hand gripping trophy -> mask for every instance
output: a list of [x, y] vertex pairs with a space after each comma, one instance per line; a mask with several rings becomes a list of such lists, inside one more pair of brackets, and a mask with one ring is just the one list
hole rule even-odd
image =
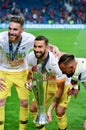
[[34, 121], [34, 123], [38, 124], [42, 124], [43, 125], [47, 123], [48, 123], [48, 122], [45, 110], [45, 100], [47, 97], [47, 92], [48, 82], [47, 78], [46, 73], [41, 73], [41, 64], [37, 64], [39, 65], [33, 67], [32, 72], [32, 79], [30, 83], [28, 83], [30, 84], [26, 83], [26, 88], [31, 87], [32, 85], [32, 90], [34, 94], [37, 105], [38, 112], [36, 117]]

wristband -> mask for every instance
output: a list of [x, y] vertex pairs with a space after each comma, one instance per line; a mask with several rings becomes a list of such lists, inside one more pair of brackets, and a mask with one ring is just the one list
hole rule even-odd
[[78, 84], [73, 87], [75, 89], [79, 89]]

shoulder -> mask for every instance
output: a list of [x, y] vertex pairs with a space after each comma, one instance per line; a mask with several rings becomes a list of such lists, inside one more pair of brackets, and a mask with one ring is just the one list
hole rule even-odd
[[86, 66], [86, 58], [75, 58], [75, 59], [78, 63], [78, 64], [82, 63], [83, 66], [85, 64]]
[[58, 80], [59, 79], [63, 79], [65, 77], [62, 73], [59, 67], [58, 62], [59, 59], [57, 57], [56, 58], [52, 52], [49, 52], [49, 61], [47, 65], [47, 68], [49, 68], [49, 73], [51, 71], [55, 73]]
[[0, 44], [6, 44], [4, 43], [8, 42], [8, 31], [3, 31], [5, 32], [0, 32]]
[[33, 65], [36, 61], [37, 63], [37, 60], [34, 54], [34, 51], [31, 52], [27, 55], [27, 59], [28, 63], [33, 63]]
[[36, 59], [33, 51], [29, 53], [27, 59], [28, 67], [30, 70], [33, 66], [37, 65], [37, 59]]
[[0, 38], [3, 37], [8, 37], [8, 31], [3, 31], [5, 32], [0, 32]]
[[23, 38], [28, 38], [30, 39], [28, 40], [33, 39], [34, 41], [35, 37], [33, 34], [25, 32], [23, 32], [22, 35]]
[[24, 32], [20, 35], [22, 35], [22, 45], [28, 45], [26, 46], [30, 49], [33, 48], [33, 47], [35, 36], [29, 33], [25, 32]]
[[55, 63], [58, 64], [58, 59], [59, 61], [58, 57], [54, 57], [56, 56], [51, 52], [49, 50], [49, 60], [51, 63]]
[[34, 59], [35, 56], [34, 51], [32, 51], [28, 54], [28, 58], [32, 58], [33, 57]]
[[85, 58], [74, 58], [78, 61], [86, 60]]
[[49, 70], [53, 72], [53, 71], [56, 72], [57, 72], [58, 68], [57, 70], [58, 66], [58, 59], [54, 56], [52, 52], [49, 52], [49, 58], [47, 63], [46, 66]]

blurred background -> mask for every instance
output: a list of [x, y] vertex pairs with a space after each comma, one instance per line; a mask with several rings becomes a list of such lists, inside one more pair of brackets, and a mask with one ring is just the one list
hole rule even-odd
[[4, 23], [2, 22], [8, 23], [8, 21], [11, 15], [20, 15], [20, 14], [24, 16], [26, 21], [26, 23], [33, 23], [38, 24], [36, 23], [43, 24], [59, 24], [57, 23], [64, 24], [85, 24], [86, 22], [86, 0], [0, 0], [0, 23]]

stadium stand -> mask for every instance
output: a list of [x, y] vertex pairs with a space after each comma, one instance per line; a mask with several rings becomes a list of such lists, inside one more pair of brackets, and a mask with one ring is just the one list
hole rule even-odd
[[25, 0], [0, 0], [0, 21], [1, 23], [5, 22], [8, 23], [8, 21], [11, 15], [23, 15], [25, 17], [26, 21], [26, 23], [42, 24], [58, 24], [56, 23], [65, 24], [85, 24], [86, 22], [86, 0], [41, 0], [30, 0], [32, 1], [27, 0], [23, 1]]

